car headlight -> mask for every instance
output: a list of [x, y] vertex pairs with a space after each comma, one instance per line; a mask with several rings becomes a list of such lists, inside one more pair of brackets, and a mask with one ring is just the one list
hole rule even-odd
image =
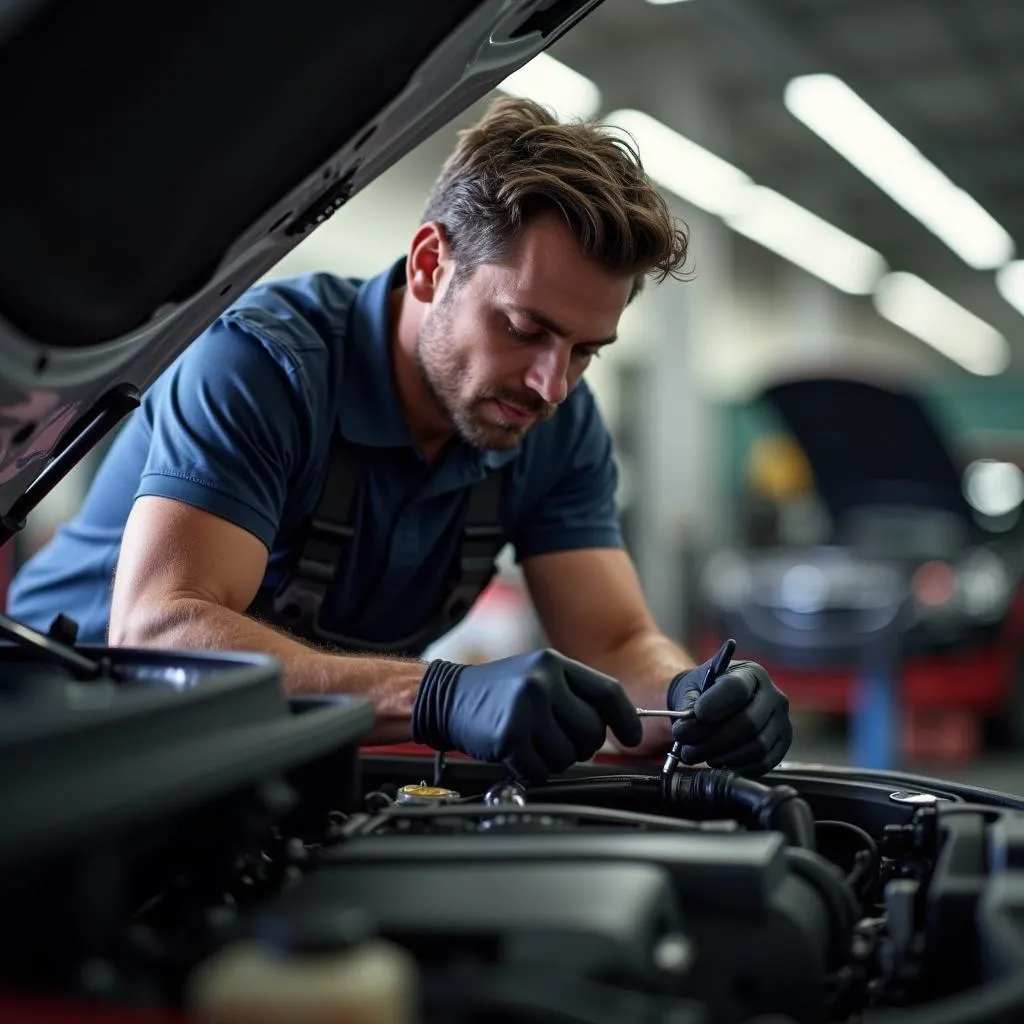
[[977, 549], [969, 554], [959, 567], [957, 575], [957, 595], [960, 606], [971, 617], [988, 621], [998, 619], [1007, 609], [1012, 589], [1012, 581], [1007, 567], [995, 553], [984, 549]]

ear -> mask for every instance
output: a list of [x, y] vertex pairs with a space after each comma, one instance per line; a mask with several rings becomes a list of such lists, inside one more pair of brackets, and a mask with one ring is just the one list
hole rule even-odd
[[450, 271], [450, 254], [443, 226], [439, 222], [431, 221], [421, 225], [414, 234], [407, 259], [406, 275], [408, 292], [419, 302], [429, 304], [439, 295], [446, 271]]

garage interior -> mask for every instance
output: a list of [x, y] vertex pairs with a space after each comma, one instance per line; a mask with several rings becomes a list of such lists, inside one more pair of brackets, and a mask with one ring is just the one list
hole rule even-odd
[[[532, 96], [567, 117], [597, 117], [634, 135], [647, 166], [693, 234], [691, 279], [649, 290], [628, 310], [619, 341], [587, 374], [616, 438], [626, 534], [658, 622], [702, 657], [740, 628], [740, 654], [769, 663], [797, 712], [792, 760], [905, 768], [1017, 793], [1024, 791], [1024, 297], [1024, 114], [1024, 6], [1014, 0], [609, 0], [505, 83], [502, 91]], [[481, 116], [490, 95], [464, 111], [370, 185], [274, 268], [271, 277], [320, 269], [358, 277], [371, 274], [400, 253], [456, 131]], [[458, 660], [487, 660], [530, 648], [539, 638], [514, 565], [509, 562], [482, 606], [438, 648]], [[774, 390], [790, 382], [838, 380], [869, 384], [873, 392], [825, 403], [836, 415], [797, 438]], [[7, 576], [73, 512], [104, 449], [99, 449], [44, 502], [8, 556]], [[877, 469], [892, 487], [870, 516], [836, 521], [836, 496], [874, 483]], [[956, 468], [960, 493], [933, 500], [936, 477], [913, 472], [933, 460]], [[843, 587], [850, 578], [878, 583], [872, 624]], [[913, 449], [909, 422], [930, 424], [940, 452]]]

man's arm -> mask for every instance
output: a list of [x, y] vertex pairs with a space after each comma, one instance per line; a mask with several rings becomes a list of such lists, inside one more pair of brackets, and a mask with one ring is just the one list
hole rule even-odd
[[[650, 612], [632, 560], [625, 550], [612, 548], [591, 548], [533, 556], [523, 561], [523, 571], [534, 606], [552, 646], [563, 653], [620, 680], [638, 707], [665, 709], [668, 682], [681, 671], [694, 667], [694, 658], [660, 631]], [[671, 744], [670, 723], [666, 718], [644, 719], [644, 740], [638, 752], [664, 752]]]
[[253, 534], [211, 513], [171, 499], [146, 495], [137, 499], [127, 521], [114, 582], [109, 629], [109, 644], [119, 646], [252, 651], [271, 655], [281, 660], [284, 692], [291, 694], [354, 693], [372, 699], [377, 720], [369, 742], [401, 742], [410, 739], [410, 717], [417, 689], [425, 667], [421, 661], [330, 654], [319, 651], [245, 615], [259, 587], [267, 564], [268, 550]]

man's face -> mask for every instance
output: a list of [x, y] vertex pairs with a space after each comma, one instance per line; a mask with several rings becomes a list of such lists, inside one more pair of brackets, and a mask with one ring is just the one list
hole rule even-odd
[[463, 439], [475, 446], [499, 450], [514, 447], [530, 428], [550, 417], [576, 384], [592, 358], [613, 340], [633, 283], [631, 276], [612, 274], [586, 257], [562, 220], [554, 216], [538, 219], [524, 231], [515, 259], [507, 264], [483, 264], [452, 288], [450, 281], [428, 309], [420, 328], [416, 356], [424, 378], [435, 399]]

